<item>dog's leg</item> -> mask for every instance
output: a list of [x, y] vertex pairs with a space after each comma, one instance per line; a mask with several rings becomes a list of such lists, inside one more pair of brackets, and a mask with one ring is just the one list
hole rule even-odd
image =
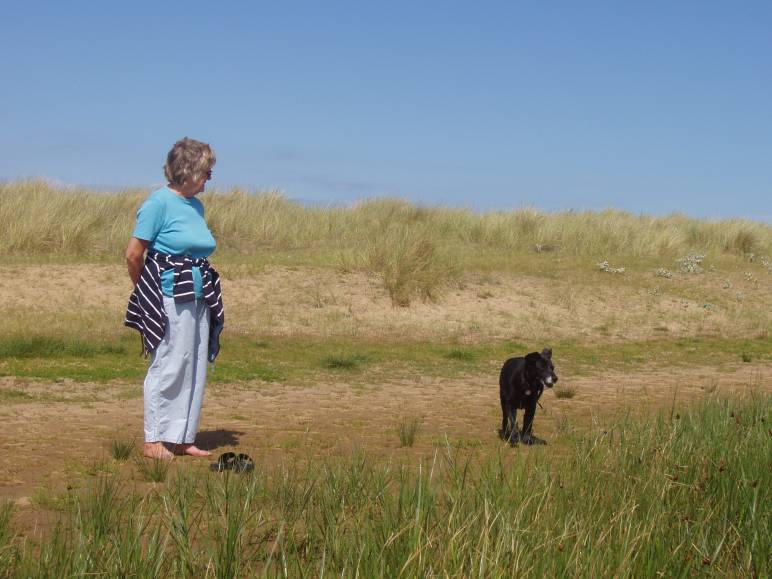
[[517, 444], [519, 437], [516, 420], [517, 408], [513, 405], [509, 405], [507, 409], [507, 414], [509, 422], [509, 429], [507, 435], [505, 439], [511, 443], [509, 444]]
[[522, 442], [528, 445], [537, 444], [547, 444], [544, 440], [538, 438], [532, 435], [532, 429], [536, 406], [535, 401], [533, 404], [529, 404], [525, 410], [522, 433], [521, 438]]
[[499, 435], [502, 440], [507, 440], [509, 437], [510, 431], [508, 427], [508, 416], [505, 402], [502, 399], [501, 403], [502, 413], [502, 424], [500, 432], [499, 430]]

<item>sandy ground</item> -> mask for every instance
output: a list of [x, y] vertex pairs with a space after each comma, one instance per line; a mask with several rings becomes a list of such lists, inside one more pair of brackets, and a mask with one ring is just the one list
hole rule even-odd
[[[743, 272], [709, 273], [664, 280], [649, 272], [623, 277], [598, 272], [583, 281], [505, 274], [466, 274], [460, 287], [449, 288], [438, 303], [415, 302], [408, 308], [394, 307], [379, 278], [363, 272], [341, 272], [333, 269], [272, 267], [256, 272], [240, 272], [236, 266], [223, 279], [228, 333], [292, 336], [297, 335], [410, 336], [414, 338], [452, 338], [465, 343], [516, 338], [543, 340], [570, 338], [582, 340], [633, 340], [694, 335], [755, 336], [772, 330], [772, 276], [759, 273], [748, 278]], [[116, 265], [10, 265], [0, 277], [0, 317], [9, 331], [22, 331], [33, 326], [55, 327], [70, 323], [69, 317], [78, 304], [88, 304], [90, 328], [98, 332], [115, 332], [123, 318], [131, 287], [123, 267]], [[33, 288], [25, 293], [16, 291], [17, 287]]]
[[[484, 450], [501, 444], [495, 435], [501, 419], [496, 380], [489, 376], [471, 375], [450, 380], [425, 378], [413, 381], [375, 384], [329, 383], [303, 387], [266, 384], [221, 385], [209, 388], [202, 415], [199, 444], [217, 453], [236, 448], [266, 462], [341, 454], [357, 447], [377, 456], [406, 453], [430, 456], [447, 441]], [[61, 399], [54, 403], [22, 402], [5, 405], [0, 411], [3, 427], [0, 437], [0, 496], [11, 497], [22, 505], [34, 503], [36, 495], [61, 492], [64, 486], [82, 480], [89, 466], [110, 456], [107, 443], [114, 436], [142, 439], [142, 403], [139, 385], [37, 384], [8, 378], [0, 380], [0, 387], [34, 391], [44, 388]], [[547, 449], [559, 450], [561, 438], [567, 431], [608, 424], [628, 413], [651, 413], [654, 408], [671, 408], [674, 398], [676, 413], [713, 392], [771, 391], [771, 364], [755, 363], [729, 373], [706, 367], [654, 372], [614, 373], [577, 377], [561, 375], [560, 385], [573, 387], [577, 393], [573, 399], [558, 399], [551, 390], [542, 397], [543, 410], [537, 410], [535, 432], [549, 442]], [[414, 448], [400, 449], [395, 427], [400, 417], [420, 417], [423, 421]], [[174, 460], [206, 466], [207, 459], [178, 458]]]

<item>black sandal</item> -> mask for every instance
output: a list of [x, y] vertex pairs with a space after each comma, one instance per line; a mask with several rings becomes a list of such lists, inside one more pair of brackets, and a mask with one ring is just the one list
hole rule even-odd
[[232, 452], [227, 452], [220, 455], [217, 462], [211, 464], [210, 467], [211, 471], [220, 472], [233, 469], [237, 459], [236, 454]]
[[232, 470], [238, 473], [244, 473], [254, 471], [254, 464], [252, 459], [249, 455], [242, 453], [237, 455], [232, 452], [227, 452], [220, 455], [217, 462], [211, 464], [210, 469], [215, 472], [222, 472], [228, 470]]
[[249, 455], [243, 453], [239, 453], [237, 457], [235, 462], [233, 466], [233, 471], [240, 473], [250, 472], [254, 470], [254, 463], [252, 459]]

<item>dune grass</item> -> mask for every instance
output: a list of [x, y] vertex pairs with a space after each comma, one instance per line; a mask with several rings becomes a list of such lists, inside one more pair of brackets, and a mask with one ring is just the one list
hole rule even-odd
[[[235, 190], [202, 194], [209, 226], [218, 242], [218, 260], [241, 262], [270, 253], [273, 258], [298, 263], [370, 270], [381, 277], [396, 306], [408, 306], [414, 299], [435, 300], [446, 287], [459, 283], [461, 271], [488, 268], [502, 260], [512, 262], [514, 256], [547, 253], [552, 256], [585, 256], [597, 261], [621, 257], [630, 260], [661, 258], [670, 263], [694, 251], [714, 257], [725, 255], [769, 260], [772, 255], [772, 226], [739, 218], [716, 221], [693, 219], [679, 214], [657, 217], [607, 210], [599, 212], [543, 212], [528, 208], [505, 212], [478, 213], [462, 208], [416, 206], [398, 199], [372, 199], [346, 207], [307, 207], [289, 200], [278, 191], [250, 192]], [[59, 190], [37, 181], [0, 183], [0, 250], [2, 254], [64, 259], [98, 259], [121, 256], [133, 227], [135, 213], [148, 191], [102, 193], [86, 190]]]
[[[544, 212], [528, 208], [505, 212], [476, 213], [462, 208], [416, 206], [398, 199], [373, 199], [347, 207], [307, 207], [289, 200], [277, 191], [250, 192], [234, 189], [227, 192], [211, 192], [202, 195], [209, 224], [221, 246], [245, 253], [258, 253], [266, 248], [278, 249], [335, 246], [342, 249], [362, 248], [368, 252], [384, 238], [396, 243], [413, 232], [434, 243], [453, 241], [493, 248], [533, 252], [546, 251], [582, 255], [674, 256], [694, 251], [772, 255], [772, 227], [762, 223], [739, 219], [715, 220], [694, 219], [679, 214], [657, 217], [607, 210], [599, 212]], [[129, 191], [108, 194], [87, 190], [60, 190], [37, 181], [0, 183], [0, 227], [5, 233], [0, 244], [3, 253], [51, 253], [85, 255], [114, 254], [123, 250], [133, 225], [135, 211], [149, 191]]]
[[665, 412], [642, 423], [621, 419], [565, 440], [566, 452], [554, 453], [547, 449], [501, 447], [493, 455], [446, 446], [436, 454], [416, 461], [376, 462], [361, 454], [327, 460], [257, 468], [251, 476], [181, 470], [149, 494], [137, 493], [114, 476], [101, 476], [90, 489], [73, 497], [58, 524], [39, 540], [17, 536], [8, 506], [0, 515], [0, 558], [7, 576], [78, 576], [90, 574], [113, 576], [365, 576], [369, 577], [462, 576], [489, 577], [534, 576], [768, 576], [770, 572], [772, 470], [762, 457], [772, 456], [772, 443], [768, 431], [772, 413], [772, 398], [752, 393], [744, 398], [711, 398], [694, 408]]

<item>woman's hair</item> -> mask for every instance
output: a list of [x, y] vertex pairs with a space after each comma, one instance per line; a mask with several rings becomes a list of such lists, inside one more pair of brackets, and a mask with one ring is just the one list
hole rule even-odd
[[215, 155], [209, 144], [185, 137], [175, 143], [167, 156], [167, 160], [164, 166], [164, 174], [171, 185], [179, 185], [202, 178], [213, 168], [216, 162]]

